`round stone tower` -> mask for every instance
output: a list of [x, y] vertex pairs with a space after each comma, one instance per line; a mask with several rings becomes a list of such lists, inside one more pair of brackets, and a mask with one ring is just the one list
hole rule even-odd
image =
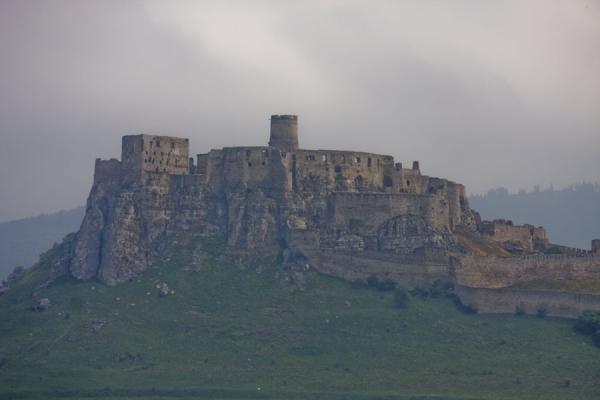
[[282, 151], [286, 151], [288, 152], [298, 150], [298, 132], [297, 128], [298, 122], [298, 117], [295, 115], [272, 115], [271, 117], [269, 146], [274, 147]]
[[596, 239], [592, 240], [592, 246], [591, 244], [592, 249], [592, 253], [600, 255], [600, 239]]

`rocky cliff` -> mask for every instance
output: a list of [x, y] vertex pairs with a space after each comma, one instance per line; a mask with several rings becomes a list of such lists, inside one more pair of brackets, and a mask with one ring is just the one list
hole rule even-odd
[[[190, 235], [217, 236], [224, 239], [232, 251], [246, 257], [301, 254], [306, 263], [323, 272], [353, 280], [375, 275], [392, 279], [406, 286], [415, 286], [435, 280], [443, 280], [474, 288], [502, 288], [542, 279], [597, 279], [600, 260], [591, 254], [566, 255], [559, 262], [549, 257], [530, 257], [552, 248], [542, 228], [527, 225], [515, 226], [507, 220], [481, 221], [478, 214], [469, 207], [464, 186], [447, 180], [422, 175], [418, 161], [409, 169], [394, 161], [393, 157], [369, 153], [297, 149], [296, 118], [276, 118], [277, 143], [285, 147], [236, 147], [213, 150], [188, 161], [188, 139], [143, 135], [123, 137], [122, 160], [96, 160], [94, 182], [88, 199], [85, 217], [79, 231], [65, 243], [63, 256], [51, 273], [52, 277], [68, 274], [80, 280], [96, 279], [109, 285], [126, 282], [140, 275], [151, 263], [150, 254], [160, 249], [161, 243], [183, 240]], [[289, 123], [291, 140], [283, 140]]]

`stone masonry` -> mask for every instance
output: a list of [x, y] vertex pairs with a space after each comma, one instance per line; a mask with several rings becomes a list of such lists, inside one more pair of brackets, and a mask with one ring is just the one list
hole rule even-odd
[[[299, 148], [297, 115], [272, 115], [269, 146], [243, 147], [228, 147], [189, 157], [189, 139], [163, 136], [139, 135], [123, 136], [121, 160], [96, 160], [94, 182], [87, 204], [86, 215], [61, 268], [80, 280], [97, 279], [109, 285], [125, 282], [138, 276], [147, 268], [149, 251], [166, 238], [191, 232], [224, 237], [233, 251], [254, 256], [273, 255], [290, 250], [305, 253], [310, 264], [326, 273], [352, 279], [362, 279], [371, 274], [384, 274], [409, 287], [436, 279], [452, 280], [459, 276], [469, 276], [467, 268], [482, 274], [469, 255], [474, 247], [518, 259], [545, 251], [549, 245], [544, 230], [529, 225], [514, 226], [508, 221], [481, 221], [479, 215], [469, 207], [464, 186], [448, 180], [423, 175], [417, 160], [408, 169], [388, 155], [338, 150], [311, 150]], [[511, 276], [491, 271], [490, 276], [478, 279], [491, 287], [498, 285], [493, 276]], [[596, 254], [600, 249], [600, 242], [594, 242]], [[586, 267], [593, 270], [597, 264]]]

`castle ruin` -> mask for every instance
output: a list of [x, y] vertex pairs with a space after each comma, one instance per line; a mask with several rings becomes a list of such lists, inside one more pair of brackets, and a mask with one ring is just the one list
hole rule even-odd
[[189, 139], [164, 136], [136, 135], [123, 137], [121, 160], [96, 160], [94, 180], [82, 226], [54, 275], [69, 274], [80, 280], [97, 279], [110, 285], [125, 282], [136, 277], [147, 268], [149, 251], [160, 241], [188, 232], [222, 236], [233, 251], [257, 256], [294, 253], [303, 253], [310, 265], [322, 272], [351, 280], [364, 279], [371, 275], [386, 277], [408, 287], [439, 279], [476, 289], [512, 287], [510, 265], [518, 265], [532, 280], [539, 269], [554, 279], [577, 276], [580, 280], [600, 270], [600, 241], [594, 241], [593, 251], [570, 255], [563, 247], [558, 247], [570, 261], [564, 263], [544, 262], [545, 252], [552, 248], [543, 228], [529, 225], [518, 226], [504, 220], [484, 221], [469, 206], [464, 185], [444, 179], [422, 175], [418, 160], [408, 169], [390, 155], [338, 150], [308, 150], [299, 147], [298, 117], [294, 115], [272, 115], [268, 146], [225, 147], [189, 158]]

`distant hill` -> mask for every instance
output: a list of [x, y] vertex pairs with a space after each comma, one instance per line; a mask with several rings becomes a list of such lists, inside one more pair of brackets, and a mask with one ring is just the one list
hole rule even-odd
[[545, 226], [551, 242], [586, 249], [590, 249], [590, 240], [594, 238], [600, 238], [600, 184], [583, 183], [570, 186], [564, 189], [556, 190], [552, 188], [541, 190], [538, 186], [531, 192], [521, 191], [517, 193], [511, 193], [505, 188], [494, 189], [483, 195], [475, 195], [469, 197], [471, 207], [478, 211], [484, 219], [491, 219], [498, 218], [511, 219], [516, 223], [528, 223]]
[[65, 235], [79, 229], [84, 213], [84, 207], [79, 207], [69, 210], [61, 211], [56, 213], [0, 223], [0, 280], [5, 278], [16, 265], [29, 266], [35, 263], [41, 253], [47, 250], [56, 242], [60, 242]]

